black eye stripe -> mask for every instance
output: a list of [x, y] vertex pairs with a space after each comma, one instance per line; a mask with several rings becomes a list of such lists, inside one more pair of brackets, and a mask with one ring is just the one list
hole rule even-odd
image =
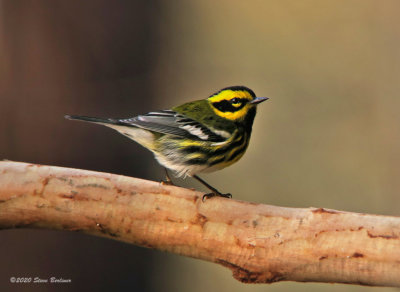
[[[228, 100], [224, 100], [217, 102], [212, 103], [212, 105], [220, 111], [223, 112], [235, 112], [243, 108], [249, 100], [244, 98], [233, 98], [235, 99]], [[240, 106], [236, 107], [231, 104], [234, 103], [240, 103]]]
[[234, 98], [229, 101], [232, 103], [242, 103], [247, 104], [245, 103], [249, 102], [249, 100], [245, 98]]

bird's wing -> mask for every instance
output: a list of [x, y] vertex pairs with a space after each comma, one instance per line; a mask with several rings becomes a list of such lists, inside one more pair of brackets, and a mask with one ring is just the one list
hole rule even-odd
[[221, 142], [226, 140], [227, 138], [216, 133], [207, 127], [196, 121], [183, 115], [171, 110], [163, 110], [161, 111], [154, 112], [127, 119], [120, 119], [114, 120], [115, 124], [126, 126], [132, 126], [141, 128], [155, 132], [174, 135], [195, 140], [215, 142]]

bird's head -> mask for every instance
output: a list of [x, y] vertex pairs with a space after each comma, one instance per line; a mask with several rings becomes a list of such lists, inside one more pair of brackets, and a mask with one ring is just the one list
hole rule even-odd
[[210, 96], [207, 100], [214, 111], [217, 115], [223, 118], [233, 121], [243, 121], [250, 114], [254, 117], [255, 113], [255, 109], [258, 104], [268, 99], [269, 98], [263, 97], [256, 97], [255, 93], [250, 89], [246, 87], [242, 86], [232, 86], [224, 88]]

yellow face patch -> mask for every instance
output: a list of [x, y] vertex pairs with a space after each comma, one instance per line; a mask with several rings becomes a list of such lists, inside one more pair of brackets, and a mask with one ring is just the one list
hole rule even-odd
[[[239, 120], [245, 117], [248, 111], [253, 105], [248, 103], [254, 99], [251, 94], [247, 91], [243, 90], [232, 90], [228, 89], [222, 91], [217, 94], [212, 96], [208, 99], [211, 104], [214, 111], [217, 115], [226, 119], [233, 120]], [[219, 103], [223, 103], [226, 101], [232, 108], [232, 110], [224, 110], [213, 105], [217, 105]], [[243, 100], [249, 101], [243, 106]], [[235, 102], [236, 99], [239, 102]]]
[[246, 105], [246, 106], [239, 110], [235, 112], [224, 112], [217, 110], [219, 109], [213, 108], [213, 109], [217, 115], [230, 120], [237, 120], [241, 119], [245, 116], [248, 111], [250, 107], [250, 105]]
[[232, 106], [236, 107], [234, 108], [238, 108], [242, 105], [241, 104], [240, 102], [235, 102], [237, 103], [232, 103]]
[[249, 101], [253, 100], [253, 98], [249, 92], [241, 90], [239, 91], [228, 90], [224, 90], [215, 95], [212, 96], [207, 99], [211, 102], [218, 102], [224, 100], [230, 100], [236, 97], [239, 98], [245, 98], [249, 100]]

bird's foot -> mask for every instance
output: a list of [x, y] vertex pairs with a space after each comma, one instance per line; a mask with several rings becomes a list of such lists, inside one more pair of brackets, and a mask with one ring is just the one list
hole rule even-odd
[[174, 183], [172, 181], [166, 168], [164, 168], [166, 177], [165, 176], [165, 180], [161, 181], [161, 184], [164, 185], [170, 185], [174, 186]]
[[219, 193], [213, 192], [212, 193], [208, 193], [203, 195], [202, 200], [203, 202], [208, 199], [214, 197], [219, 196], [217, 197], [232, 198], [232, 195], [229, 193], [224, 194], [217, 192]]
[[163, 185], [165, 185], [174, 186], [174, 182], [173, 184], [172, 180], [164, 179], [166, 180], [162, 180], [160, 183]]

